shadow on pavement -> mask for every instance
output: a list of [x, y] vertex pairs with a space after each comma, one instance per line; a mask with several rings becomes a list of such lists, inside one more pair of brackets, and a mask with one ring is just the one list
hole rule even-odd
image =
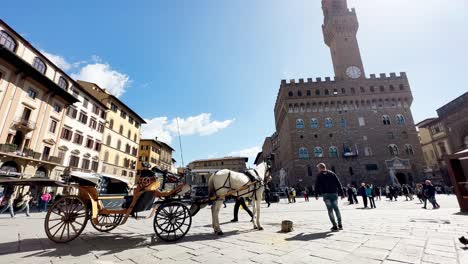
[[306, 234], [302, 233], [298, 234], [296, 236], [289, 238], [284, 239], [287, 241], [309, 241], [321, 239], [324, 239], [328, 237], [333, 236], [332, 234], [333, 233], [329, 231], [327, 232], [316, 233], [310, 234]]

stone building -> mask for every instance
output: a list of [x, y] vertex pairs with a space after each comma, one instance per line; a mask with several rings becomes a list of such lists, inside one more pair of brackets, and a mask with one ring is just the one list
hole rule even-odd
[[211, 175], [215, 172], [224, 169], [228, 169], [234, 171], [240, 172], [244, 172], [247, 168], [246, 164], [248, 161], [248, 157], [226, 157], [222, 158], [217, 158], [198, 160], [193, 161], [187, 166], [194, 176], [190, 181], [192, 185], [206, 185]]
[[[278, 146], [275, 161], [276, 174], [283, 174], [286, 178], [282, 180], [282, 184], [301, 188], [313, 185], [316, 173], [316, 163], [323, 162], [338, 174], [344, 183], [372, 182], [378, 184], [386, 184], [395, 182], [395, 178], [402, 184], [411, 184], [422, 180], [424, 163], [416, 129], [410, 108], [413, 98], [406, 73], [374, 74], [366, 77], [357, 39], [358, 23], [355, 9], [348, 9], [347, 0], [323, 0], [322, 5], [324, 16], [324, 21], [322, 26], [325, 42], [330, 49], [335, 74], [334, 78], [313, 78], [286, 81], [282, 79], [274, 109]], [[279, 184], [279, 177], [274, 177], [275, 181]]]
[[127, 177], [131, 180], [135, 180], [137, 169], [137, 157], [139, 145], [141, 124], [147, 123], [141, 117], [118, 98], [112, 95], [106, 90], [93, 83], [82, 81], [77, 81], [85, 90], [96, 98], [109, 109], [106, 115], [106, 125], [104, 129], [103, 140], [100, 153], [100, 159], [103, 163], [100, 170], [100, 174], [106, 174]]
[[[69, 78], [65, 73], [3, 21], [0, 19], [0, 125], [0, 173], [0, 177], [9, 176], [16, 176], [25, 178], [34, 177], [49, 177], [53, 179], [58, 179], [60, 175], [53, 172], [56, 168], [62, 164], [63, 159], [59, 156], [60, 152], [59, 145], [61, 130], [64, 125], [66, 108], [79, 100], [67, 91], [74, 85], [70, 81], [66, 87], [63, 82]], [[40, 189], [32, 190], [34, 195], [38, 195]]]
[[447, 184], [450, 184], [447, 166], [445, 159], [447, 155], [453, 154], [459, 152], [468, 148], [468, 92], [438, 109], [437, 111], [439, 118], [429, 118], [417, 124], [419, 131], [421, 144], [426, 165], [426, 174], [428, 178], [433, 178], [437, 181], [442, 181]]
[[172, 147], [156, 138], [157, 139], [141, 139], [139, 148], [138, 157], [137, 169], [138, 175], [143, 168], [142, 163], [146, 163], [152, 168], [157, 167], [162, 170], [171, 171], [173, 163], [172, 155], [175, 150]]

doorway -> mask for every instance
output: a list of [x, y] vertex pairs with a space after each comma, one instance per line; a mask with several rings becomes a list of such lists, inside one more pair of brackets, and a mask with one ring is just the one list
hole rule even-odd
[[18, 150], [22, 149], [21, 148], [21, 147], [23, 140], [24, 136], [22, 132], [18, 130], [15, 135], [13, 139], [13, 142], [12, 143], [16, 145]]
[[396, 177], [399, 183], [399, 184], [404, 185], [402, 184], [407, 184], [408, 182], [407, 183], [407, 178], [405, 174], [400, 172], [396, 174]]

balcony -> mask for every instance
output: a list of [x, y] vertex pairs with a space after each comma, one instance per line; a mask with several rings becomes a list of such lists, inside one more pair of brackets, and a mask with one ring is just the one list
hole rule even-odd
[[58, 157], [45, 155], [42, 155], [41, 160], [54, 163], [61, 164], [62, 161], [63, 160]]
[[30, 131], [35, 129], [36, 123], [29, 120], [21, 117], [18, 117], [13, 120], [13, 125], [15, 128], [25, 130]]
[[61, 164], [61, 159], [57, 157], [51, 156], [45, 156], [41, 155], [41, 153], [33, 151], [32, 149], [23, 149], [22, 151], [14, 144], [0, 144], [0, 152], [20, 157], [28, 158], [30, 159], [39, 161], [40, 160], [52, 163]]

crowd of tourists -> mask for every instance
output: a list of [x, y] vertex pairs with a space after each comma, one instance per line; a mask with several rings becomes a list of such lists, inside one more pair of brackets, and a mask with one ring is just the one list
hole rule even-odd
[[[49, 203], [53, 200], [54, 196], [54, 192], [45, 192], [41, 195], [37, 197], [32, 196], [31, 192], [27, 192], [26, 194], [21, 194], [15, 189], [11, 194], [2, 193], [0, 196], [0, 214], [4, 214], [7, 210], [10, 214], [10, 218], [14, 218], [18, 213], [25, 212], [26, 216], [29, 217], [32, 205], [36, 205], [35, 208], [38, 212], [47, 211], [47, 207]], [[58, 195], [54, 197], [57, 199]]]

